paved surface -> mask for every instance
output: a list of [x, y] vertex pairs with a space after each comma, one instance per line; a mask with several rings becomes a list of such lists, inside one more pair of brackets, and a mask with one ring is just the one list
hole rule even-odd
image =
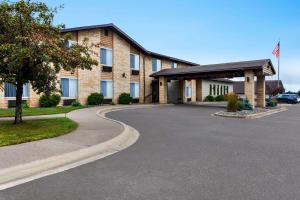
[[162, 107], [119, 111], [108, 114], [109, 116], [122, 121], [138, 129], [141, 134], [139, 141], [131, 147], [119, 153], [101, 160], [81, 166], [77, 168], [8, 189], [0, 192], [0, 199], [11, 200], [29, 200], [33, 199], [46, 200], [60, 199], [69, 200], [90, 200], [94, 199], [113, 200], [159, 200], [163, 199], [176, 200], [220, 199], [225, 200], [265, 200], [300, 199], [300, 133], [299, 129], [300, 113], [300, 106], [293, 106], [287, 111], [263, 118], [254, 120], [220, 118], [209, 115], [219, 109], [190, 106]]
[[[81, 109], [73, 111], [67, 114], [68, 117], [79, 123], [78, 128], [72, 133], [64, 135], [59, 137], [15, 145], [11, 146], [1, 147], [0, 150], [0, 169], [6, 168], [20, 164], [42, 159], [53, 156], [59, 155], [64, 153], [71, 152], [77, 150], [106, 141], [118, 135], [122, 130], [122, 126], [118, 124], [99, 118], [96, 113], [101, 107], [92, 107], [94, 108]], [[48, 118], [53, 116], [33, 116], [29, 119], [38, 118]], [[56, 117], [61, 117], [65, 115], [53, 115]], [[30, 118], [28, 117], [24, 117], [25, 120]]]

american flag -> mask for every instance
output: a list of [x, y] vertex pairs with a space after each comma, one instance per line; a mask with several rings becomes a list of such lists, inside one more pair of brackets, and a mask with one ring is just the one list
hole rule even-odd
[[276, 56], [276, 58], [278, 58], [280, 54], [280, 42], [278, 42], [278, 43], [275, 47], [272, 53], [272, 54]]

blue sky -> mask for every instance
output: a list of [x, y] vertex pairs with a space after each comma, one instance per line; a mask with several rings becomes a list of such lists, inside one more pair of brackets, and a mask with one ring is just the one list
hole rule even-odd
[[300, 90], [300, 1], [294, 0], [232, 0], [228, 1], [222, 0], [180, 0], [166, 0], [162, 1], [156, 0], [147, 1], [137, 0], [86, 0], [82, 1], [60, 0], [44, 0], [50, 7], [64, 5], [55, 18], [55, 24], [64, 23], [68, 28], [72, 27], [108, 23], [114, 23], [148, 50], [188, 60], [202, 64], [208, 64], [266, 58], [271, 58], [277, 69], [277, 61], [271, 53], [280, 36], [281, 42], [281, 61], [280, 76], [288, 90]]

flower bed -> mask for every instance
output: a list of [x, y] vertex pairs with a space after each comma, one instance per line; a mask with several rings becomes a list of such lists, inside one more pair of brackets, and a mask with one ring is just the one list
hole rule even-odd
[[251, 119], [263, 117], [268, 115], [280, 112], [287, 110], [285, 107], [275, 107], [271, 108], [255, 108], [252, 110], [244, 110], [235, 112], [221, 111], [218, 112], [213, 115], [217, 116], [227, 117], [236, 118], [240, 118]]

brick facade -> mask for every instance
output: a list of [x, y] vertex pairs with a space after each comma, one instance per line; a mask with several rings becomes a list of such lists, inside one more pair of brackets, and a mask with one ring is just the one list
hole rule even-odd
[[[77, 93], [79, 102], [83, 104], [87, 104], [87, 97], [92, 93], [97, 92], [101, 92], [101, 85], [100, 87], [101, 80], [112, 80], [113, 93], [112, 102], [117, 103], [119, 95], [124, 92], [129, 93], [130, 91], [130, 82], [134, 82], [139, 83], [139, 103], [152, 103], [152, 81], [155, 79], [149, 76], [153, 73], [152, 68], [152, 58], [157, 58], [146, 51], [137, 47], [117, 32], [110, 28], [95, 28], [93, 29], [70, 30], [72, 40], [82, 44], [84, 40], [90, 48], [92, 57], [99, 62], [97, 66], [92, 66], [92, 70], [85, 70], [77, 69], [73, 71], [67, 71], [62, 69], [57, 75], [58, 85], [57, 87], [60, 87], [60, 82], [61, 78], [73, 78], [77, 79]], [[112, 72], [104, 72], [100, 63], [100, 47], [112, 49]], [[135, 75], [131, 73], [130, 64], [130, 52], [139, 55], [139, 72]], [[29, 94], [29, 98], [26, 99], [30, 107], [39, 107], [39, 99], [40, 95], [36, 94], [30, 86]], [[171, 64], [175, 61], [169, 59], [169, 57], [158, 57], [161, 61], [161, 69], [171, 68]], [[4, 90], [0, 90], [0, 108], [8, 108], [8, 99], [14, 100], [14, 98], [4, 98]], [[189, 65], [185, 63], [177, 62], [178, 68], [188, 67]], [[63, 101], [68, 97], [62, 97], [62, 101], [59, 105], [63, 105]], [[168, 101], [166, 97], [164, 101]], [[166, 83], [166, 78], [163, 82]]]

